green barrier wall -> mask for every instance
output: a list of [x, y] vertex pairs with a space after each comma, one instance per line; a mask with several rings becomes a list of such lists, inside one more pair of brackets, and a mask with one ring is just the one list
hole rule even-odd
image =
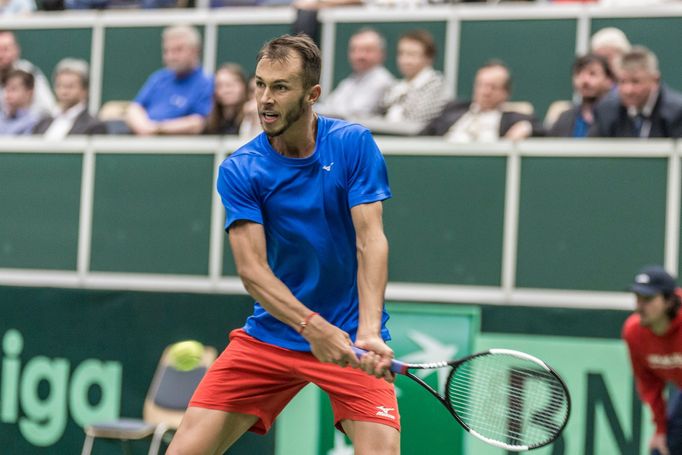
[[67, 57], [83, 59], [89, 62], [91, 61], [91, 48], [92, 32], [91, 28], [45, 29], [36, 29], [17, 30], [15, 36], [20, 45], [22, 52], [22, 58], [27, 59], [40, 68], [51, 83], [52, 73], [54, 68], [60, 60]]
[[75, 270], [77, 258], [82, 157], [78, 154], [51, 155], [37, 154], [0, 154], [0, 204], [2, 216], [0, 216], [0, 268], [29, 268]]
[[105, 154], [97, 157], [93, 223], [91, 269], [95, 271], [108, 271], [150, 273], [208, 274], [210, 216], [213, 173], [213, 155], [177, 155], [171, 156], [145, 155]]
[[222, 25], [218, 29], [216, 69], [225, 62], [232, 62], [240, 64], [246, 73], [247, 77], [255, 73], [256, 59], [257, 53], [265, 42], [278, 36], [291, 32], [291, 26], [287, 24], [251, 24], [247, 25]]

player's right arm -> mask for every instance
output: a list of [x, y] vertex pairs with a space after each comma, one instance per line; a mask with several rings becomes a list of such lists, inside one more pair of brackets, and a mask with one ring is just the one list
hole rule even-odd
[[309, 318], [302, 335], [310, 344], [313, 355], [320, 361], [356, 367], [358, 362], [351, 348], [351, 341], [348, 334], [326, 321], [323, 317], [316, 315], [310, 318], [311, 310], [298, 300], [283, 282], [276, 277], [268, 265], [267, 259], [265, 233], [262, 224], [241, 220], [233, 223], [229, 230], [229, 239], [237, 270], [247, 292], [261, 304], [270, 314], [297, 331], [301, 330], [301, 322]]

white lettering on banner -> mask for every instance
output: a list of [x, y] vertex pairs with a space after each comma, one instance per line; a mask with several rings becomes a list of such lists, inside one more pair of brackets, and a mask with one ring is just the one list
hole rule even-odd
[[[2, 363], [0, 381], [0, 423], [17, 424], [20, 432], [27, 441], [36, 446], [45, 447], [53, 445], [62, 437], [67, 423], [69, 412], [73, 420], [81, 427], [96, 421], [112, 420], [119, 417], [120, 409], [122, 366], [120, 362], [87, 359], [75, 366], [70, 376], [70, 361], [65, 358], [50, 358], [43, 356], [37, 356], [27, 360], [22, 370], [23, 335], [17, 330], [9, 328], [2, 340]], [[92, 386], [97, 386], [100, 391], [100, 397], [97, 403], [91, 403], [88, 395]], [[48, 383], [49, 394], [42, 393], [41, 383]]]
[[653, 354], [647, 356], [647, 361], [650, 367], [655, 368], [661, 369], [665, 369], [682, 368], [682, 353], [673, 353], [665, 355]]

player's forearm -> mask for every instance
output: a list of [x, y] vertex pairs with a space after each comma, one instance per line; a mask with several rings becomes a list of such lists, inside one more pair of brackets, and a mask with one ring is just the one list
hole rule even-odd
[[387, 282], [388, 258], [388, 242], [382, 230], [376, 232], [364, 239], [359, 239], [357, 247], [358, 271], [359, 317], [358, 338], [380, 336], [384, 302], [384, 296]]
[[149, 118], [144, 108], [136, 103], [132, 103], [128, 108], [126, 114], [126, 122], [129, 127], [136, 133], [140, 133], [147, 130], [151, 129], [153, 122]]
[[300, 322], [304, 320], [310, 315], [311, 311], [293, 295], [286, 285], [273, 274], [269, 267], [261, 265], [253, 265], [238, 271], [240, 277], [248, 293], [255, 299], [273, 316], [296, 330], [300, 330]]

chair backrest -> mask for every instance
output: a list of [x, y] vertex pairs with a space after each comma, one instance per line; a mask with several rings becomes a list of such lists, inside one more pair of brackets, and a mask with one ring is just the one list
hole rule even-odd
[[214, 347], [205, 346], [201, 361], [194, 369], [187, 371], [182, 371], [175, 368], [170, 364], [168, 352], [170, 347], [166, 348], [163, 353], [158, 365], [144, 403], [143, 416], [145, 421], [156, 424], [164, 424], [169, 428], [174, 429], [178, 427], [193, 393], [209, 367], [216, 358], [217, 353]]
[[568, 100], [558, 100], [551, 103], [547, 111], [544, 121], [544, 127], [549, 128], [554, 124], [561, 114], [572, 107], [572, 102]]
[[127, 100], [114, 100], [106, 102], [102, 105], [100, 109], [98, 114], [98, 118], [102, 121], [117, 120], [124, 120], [125, 118], [126, 112], [131, 102]]

